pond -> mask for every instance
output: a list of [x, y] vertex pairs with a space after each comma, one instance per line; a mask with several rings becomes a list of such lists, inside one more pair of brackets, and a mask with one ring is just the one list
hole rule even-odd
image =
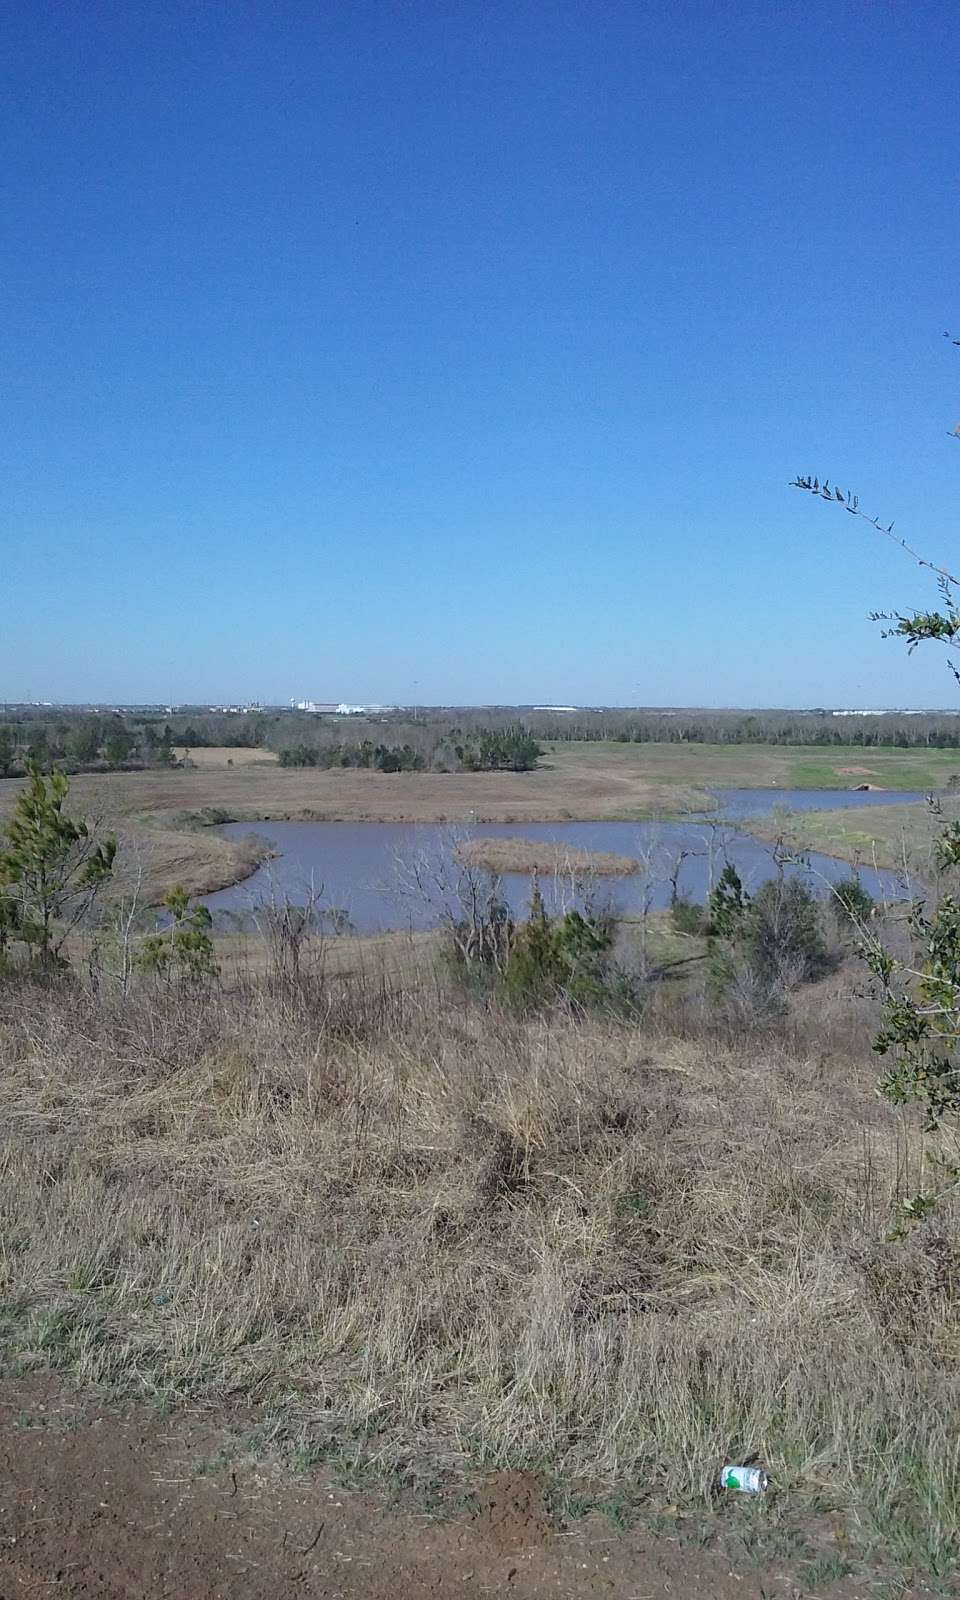
[[[467, 838], [494, 836], [553, 841], [583, 850], [609, 852], [638, 859], [643, 865], [635, 875], [595, 879], [587, 891], [603, 905], [624, 916], [669, 904], [672, 875], [682, 854], [677, 880], [679, 891], [691, 900], [703, 901], [725, 862], [733, 864], [750, 892], [777, 871], [771, 847], [738, 830], [736, 821], [781, 810], [858, 808], [923, 800], [922, 795], [902, 792], [715, 790], [716, 812], [667, 822], [566, 822], [464, 825], [322, 822], [233, 823], [221, 830], [228, 836], [255, 834], [269, 842], [277, 854], [245, 881], [204, 898], [219, 929], [249, 925], [257, 905], [272, 899], [304, 903], [315, 894], [328, 928], [361, 934], [436, 927], [446, 909], [455, 906], [458, 869], [452, 855], [455, 844]], [[807, 869], [789, 866], [788, 873], [806, 870], [815, 888], [849, 875], [850, 866], [829, 856], [810, 854]], [[543, 877], [540, 884], [549, 910], [579, 902], [584, 893], [567, 878]], [[898, 898], [904, 892], [894, 873], [860, 869], [862, 885], [877, 898]], [[514, 912], [522, 916], [529, 901], [530, 881], [526, 874], [504, 874], [501, 889]]]

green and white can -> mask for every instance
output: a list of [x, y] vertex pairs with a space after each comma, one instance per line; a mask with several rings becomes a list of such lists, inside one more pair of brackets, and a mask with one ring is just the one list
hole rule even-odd
[[722, 1468], [720, 1483], [722, 1488], [736, 1490], [750, 1494], [762, 1494], [768, 1486], [768, 1476], [761, 1468], [727, 1464]]

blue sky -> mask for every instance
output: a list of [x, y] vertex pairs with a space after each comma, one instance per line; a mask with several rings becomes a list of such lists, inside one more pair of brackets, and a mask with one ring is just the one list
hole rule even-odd
[[960, 355], [941, 335], [960, 322], [956, 7], [937, 3], [661, 3], [657, 0], [340, 0], [339, 4], [15, 0], [4, 12], [0, 100], [3, 157], [0, 488], [3, 594], [0, 696], [75, 699], [317, 698], [697, 704], [953, 704], [957, 693], [941, 659], [880, 642], [870, 608], [928, 603], [930, 584], [866, 526], [786, 488], [797, 469], [830, 474], [941, 561], [955, 565]]

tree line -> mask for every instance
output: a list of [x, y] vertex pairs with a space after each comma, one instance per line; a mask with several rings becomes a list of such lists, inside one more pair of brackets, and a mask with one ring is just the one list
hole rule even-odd
[[288, 767], [361, 768], [387, 772], [423, 771], [429, 769], [440, 771], [484, 771], [499, 770], [526, 771], [534, 768], [543, 752], [539, 743], [522, 725], [516, 724], [500, 730], [482, 729], [468, 734], [456, 729], [445, 735], [435, 734], [432, 740], [421, 740], [419, 749], [408, 743], [391, 745], [366, 739], [352, 743], [309, 744], [303, 741], [282, 747], [279, 754], [280, 764]]
[[130, 767], [169, 766], [174, 764], [174, 734], [169, 725], [160, 730], [150, 726], [130, 726], [118, 718], [88, 717], [61, 724], [0, 724], [0, 777], [23, 775], [32, 765], [47, 771], [54, 767], [71, 772], [105, 768], [117, 770]]
[[284, 747], [279, 754], [279, 765], [286, 767], [333, 769], [338, 768], [352, 768], [369, 769], [385, 772], [396, 772], [422, 770], [427, 764], [423, 756], [408, 745], [390, 746], [366, 740], [353, 744], [310, 745], [303, 742]]

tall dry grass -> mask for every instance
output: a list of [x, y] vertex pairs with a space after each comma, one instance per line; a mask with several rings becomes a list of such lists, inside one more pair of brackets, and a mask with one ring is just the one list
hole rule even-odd
[[342, 1446], [404, 1469], [526, 1463], [554, 1474], [703, 1502], [722, 1460], [758, 1453], [782, 1490], [849, 1511], [861, 1534], [921, 1554], [946, 1549], [957, 1531], [960, 1320], [960, 1218], [950, 1209], [903, 1241], [888, 1242], [891, 1202], [917, 1179], [921, 1136], [875, 1099], [867, 1011], [843, 974], [818, 987], [782, 1028], [737, 1035], [693, 998], [654, 1004], [642, 1029], [549, 1016], [523, 1020], [463, 1001], [428, 983], [412, 994], [366, 985], [248, 983], [204, 994], [6, 988], [0, 995], [0, 1283], [8, 1359], [63, 1366], [80, 1379], [168, 1399], [242, 1397], [284, 1418], [312, 1450]]

